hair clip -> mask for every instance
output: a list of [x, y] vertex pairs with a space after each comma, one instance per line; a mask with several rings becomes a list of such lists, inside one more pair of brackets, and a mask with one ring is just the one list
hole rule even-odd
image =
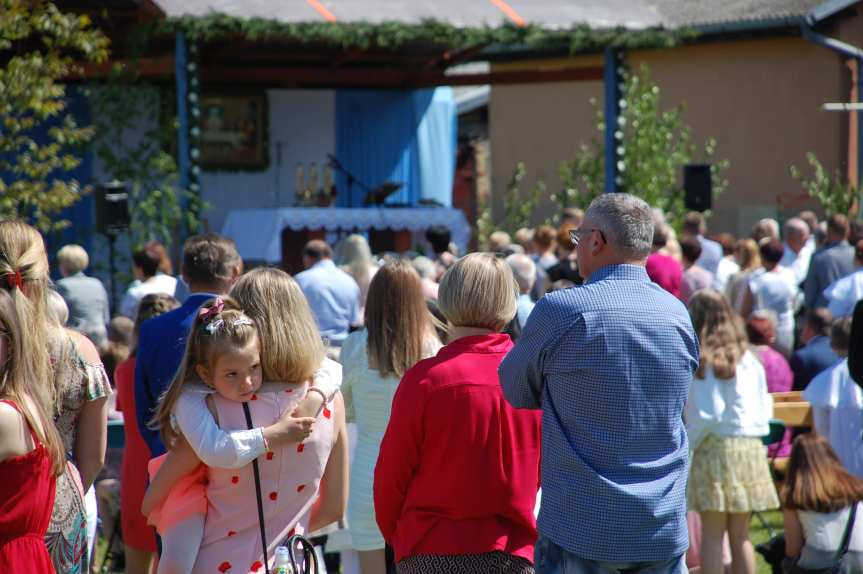
[[217, 319], [207, 324], [206, 324], [205, 328], [209, 334], [213, 335], [220, 328], [224, 325], [224, 320], [220, 319]]
[[17, 287], [18, 289], [23, 291], [23, 278], [19, 270], [5, 274], [4, 276], [7, 283], [8, 288], [11, 289]]
[[202, 321], [207, 322], [217, 317], [224, 310], [224, 302], [221, 297], [217, 297], [209, 307], [203, 307], [199, 309], [198, 316]]
[[245, 316], [242, 316], [234, 321], [233, 324], [234, 327], [244, 326], [249, 325], [247, 326], [252, 326], [253, 324], [252, 320]]

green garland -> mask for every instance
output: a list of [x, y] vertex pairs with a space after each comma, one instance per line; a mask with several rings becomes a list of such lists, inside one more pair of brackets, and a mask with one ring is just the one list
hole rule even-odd
[[533, 24], [521, 27], [508, 23], [498, 27], [460, 28], [439, 20], [428, 19], [416, 24], [390, 21], [378, 23], [283, 22], [258, 18], [244, 19], [222, 14], [211, 14], [203, 17], [185, 16], [166, 20], [157, 26], [157, 33], [173, 33], [182, 30], [191, 41], [211, 41], [241, 37], [254, 41], [277, 41], [336, 47], [345, 50], [353, 49], [387, 51], [396, 51], [407, 46], [430, 46], [454, 51], [489, 45], [511, 47], [527, 50], [559, 49], [568, 47], [570, 54], [599, 51], [607, 47], [614, 47], [623, 49], [672, 47], [697, 35], [690, 29], [672, 30], [657, 28], [630, 30], [624, 28], [594, 29], [582, 24], [565, 30], [549, 30]]

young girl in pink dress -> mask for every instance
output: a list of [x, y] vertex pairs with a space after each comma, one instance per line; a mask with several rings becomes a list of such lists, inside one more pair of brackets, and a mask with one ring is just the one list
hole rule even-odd
[[[280, 298], [280, 307], [293, 311], [278, 325], [251, 306], [255, 322], [231, 301], [214, 300], [203, 306], [189, 336], [186, 355], [174, 382], [161, 403], [157, 421], [171, 449], [170, 458], [151, 484], [143, 509], [163, 536], [163, 551], [159, 572], [264, 572], [264, 555], [261, 542], [256, 491], [250, 460], [258, 458], [268, 550], [266, 556], [272, 561], [274, 548], [292, 531], [301, 532], [340, 519], [345, 506], [347, 473], [344, 433], [344, 414], [340, 394], [331, 399], [340, 379], [340, 369], [334, 362], [321, 365], [323, 352], [314, 354], [314, 340], [321, 347], [320, 339], [312, 338], [311, 352], [292, 351], [279, 331], [294, 333], [315, 323], [304, 299]], [[295, 419], [291, 432], [269, 433], [283, 418], [283, 414], [294, 412], [303, 397], [327, 397], [317, 419]], [[287, 291], [296, 286], [285, 273], [263, 269], [243, 283], [250, 293], [269, 281]], [[261, 383], [265, 380], [308, 380], [315, 365], [319, 365], [312, 388], [307, 383]], [[330, 485], [320, 505], [312, 512], [322, 480]], [[248, 430], [242, 403], [248, 405], [254, 429]], [[264, 334], [259, 340], [256, 321]], [[199, 456], [208, 466], [199, 466]], [[298, 345], [296, 336], [287, 340]]]

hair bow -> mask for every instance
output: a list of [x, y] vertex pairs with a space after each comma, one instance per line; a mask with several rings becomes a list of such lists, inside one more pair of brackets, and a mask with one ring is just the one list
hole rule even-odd
[[220, 315], [224, 308], [224, 302], [221, 297], [217, 297], [210, 307], [202, 307], [198, 312], [198, 316], [204, 323], [209, 322]]
[[5, 274], [6, 283], [10, 290], [16, 286], [19, 290], [23, 290], [24, 281], [20, 271], [16, 271]]

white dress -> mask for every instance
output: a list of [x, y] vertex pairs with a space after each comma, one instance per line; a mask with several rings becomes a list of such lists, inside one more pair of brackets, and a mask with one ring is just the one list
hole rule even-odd
[[[390, 418], [392, 400], [401, 379], [391, 376], [381, 377], [379, 371], [370, 368], [368, 363], [367, 342], [367, 331], [364, 329], [351, 334], [343, 344], [340, 357], [343, 368], [342, 392], [347, 402], [352, 405], [357, 425], [357, 442], [350, 474], [350, 486], [348, 506], [348, 522], [353, 548], [359, 551], [383, 550], [385, 543], [375, 520], [373, 489], [374, 471], [382, 440]], [[436, 339], [428, 344], [423, 354], [425, 358], [436, 354], [441, 345]]]

